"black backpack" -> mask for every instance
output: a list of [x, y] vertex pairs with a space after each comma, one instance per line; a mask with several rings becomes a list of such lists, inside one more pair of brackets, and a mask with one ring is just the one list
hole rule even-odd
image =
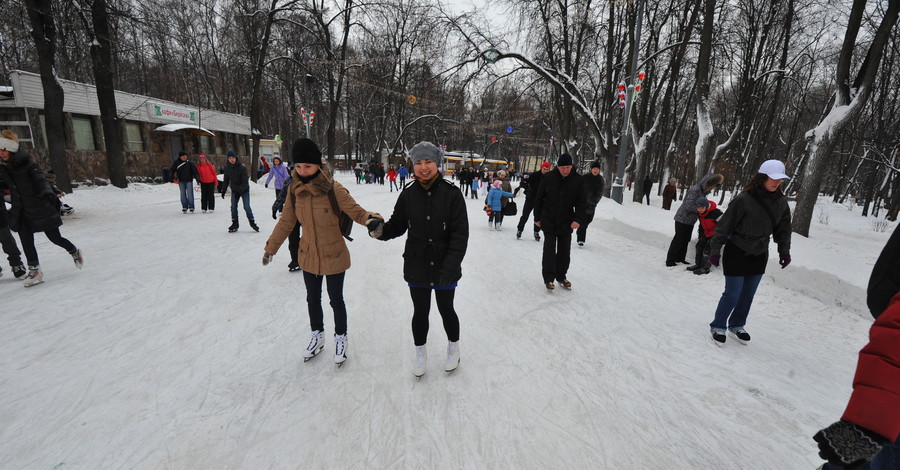
[[332, 186], [332, 190], [327, 193], [334, 213], [338, 214], [339, 228], [343, 237], [350, 241], [354, 241], [350, 236], [353, 225], [353, 220], [345, 213], [341, 211], [337, 203], [333, 188]]

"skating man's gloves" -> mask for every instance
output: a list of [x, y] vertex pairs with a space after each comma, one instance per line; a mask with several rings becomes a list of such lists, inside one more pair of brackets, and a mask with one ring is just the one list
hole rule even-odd
[[718, 267], [720, 263], [721, 255], [719, 254], [711, 254], [708, 259], [709, 263], [714, 266]]
[[264, 266], [268, 265], [271, 261], [273, 257], [273, 255], [266, 252], [265, 251], [263, 257], [262, 261], [262, 265]]
[[366, 225], [368, 229], [369, 236], [376, 239], [380, 238], [383, 233], [384, 220], [377, 218], [371, 218], [367, 220]]
[[779, 253], [779, 263], [782, 269], [783, 269], [788, 265], [791, 263], [791, 257], [789, 253]]
[[881, 449], [883, 443], [888, 442], [883, 437], [866, 429], [849, 422], [841, 420], [819, 431], [813, 438], [818, 444], [820, 457], [832, 464], [848, 470], [853, 470], [870, 461]]
[[225, 192], [223, 192], [225, 191], [221, 192], [221, 198], [224, 199], [225, 197]]

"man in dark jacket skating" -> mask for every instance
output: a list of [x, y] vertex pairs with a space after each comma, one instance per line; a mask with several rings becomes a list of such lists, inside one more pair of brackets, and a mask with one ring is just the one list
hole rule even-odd
[[582, 177], [573, 171], [573, 158], [565, 152], [558, 159], [557, 168], [544, 176], [536, 194], [534, 210], [535, 214], [535, 223], [544, 233], [544, 243], [542, 259], [542, 273], [545, 286], [549, 291], [555, 288], [554, 279], [567, 289], [571, 289], [571, 284], [566, 277], [570, 262], [571, 240], [573, 230], [577, 230], [586, 219], [587, 199]]
[[[524, 189], [526, 198], [522, 210], [522, 214], [518, 223], [516, 237], [520, 239], [526, 223], [534, 207], [535, 197], [543, 176], [550, 171], [552, 165], [548, 162], [543, 162], [539, 170], [528, 175], [520, 181], [520, 185], [513, 194], [517, 194], [520, 189]], [[535, 240], [540, 241], [540, 227], [535, 224], [533, 228], [534, 236]]]
[[590, 172], [584, 176], [585, 191], [587, 199], [587, 207], [585, 220], [577, 230], [576, 235], [577, 242], [580, 247], [585, 245], [587, 228], [594, 218], [596, 207], [602, 197], [604, 190], [605, 182], [603, 177], [600, 173], [601, 167], [600, 162], [595, 160], [591, 164]]
[[200, 179], [198, 170], [193, 162], [189, 160], [187, 154], [181, 150], [178, 158], [172, 163], [171, 172], [179, 187], [180, 198], [182, 206], [182, 212], [187, 213], [188, 209], [192, 214], [195, 209], [193, 182], [196, 179], [199, 185]]
[[230, 188], [232, 192], [231, 199], [231, 206], [232, 224], [227, 231], [232, 232], [236, 232], [239, 227], [237, 204], [239, 198], [243, 201], [243, 206], [251, 228], [258, 232], [259, 228], [255, 223], [254, 217], [250, 205], [250, 201], [249, 174], [246, 166], [239, 161], [235, 152], [231, 150], [227, 152], [227, 163], [223, 171], [224, 179], [220, 189], [222, 198], [224, 199], [226, 190]]

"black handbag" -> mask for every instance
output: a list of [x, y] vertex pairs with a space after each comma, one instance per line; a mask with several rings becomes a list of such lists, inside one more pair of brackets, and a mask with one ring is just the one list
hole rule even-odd
[[517, 206], [516, 202], [512, 201], [509, 201], [506, 206], [502, 209], [502, 214], [505, 216], [515, 216], [517, 213]]

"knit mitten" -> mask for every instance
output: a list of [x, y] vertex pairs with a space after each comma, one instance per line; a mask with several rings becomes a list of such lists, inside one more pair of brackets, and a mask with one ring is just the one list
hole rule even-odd
[[850, 470], [856, 469], [874, 458], [886, 441], [882, 436], [847, 421], [841, 420], [819, 431], [813, 438], [818, 444], [820, 457], [832, 464]]

